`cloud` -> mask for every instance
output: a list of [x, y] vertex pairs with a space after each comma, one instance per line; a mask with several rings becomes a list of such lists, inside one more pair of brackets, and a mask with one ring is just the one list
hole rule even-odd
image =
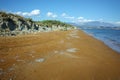
[[83, 17], [78, 17], [77, 20], [77, 22], [86, 23], [84, 22], [89, 22], [94, 21], [90, 19], [86, 19]]
[[34, 9], [36, 10], [32, 10], [31, 12], [24, 12], [18, 11], [20, 12], [16, 12], [14, 13], [20, 15], [25, 16], [36, 16], [40, 14], [40, 10], [38, 9]]
[[63, 17], [68, 15], [66, 13], [62, 13], [61, 17], [62, 16]]
[[113, 23], [116, 24], [118, 26], [120, 26], [120, 21], [116, 22]]
[[115, 22], [118, 24], [120, 24], [120, 20], [119, 22]]
[[67, 15], [66, 13], [63, 13], [60, 15], [64, 18], [69, 19], [75, 19], [75, 17]]
[[76, 19], [81, 20], [79, 19], [84, 19], [84, 17], [79, 17]]
[[40, 10], [37, 9], [30, 12], [32, 13], [29, 14], [34, 15], [39, 15], [40, 14]]
[[51, 12], [48, 12], [47, 15], [49, 17], [56, 18], [57, 16], [57, 15]]
[[69, 19], [74, 19], [76, 17], [70, 16], [66, 16], [68, 17], [63, 17]]
[[100, 17], [99, 21], [103, 21], [102, 17], [101, 19]]

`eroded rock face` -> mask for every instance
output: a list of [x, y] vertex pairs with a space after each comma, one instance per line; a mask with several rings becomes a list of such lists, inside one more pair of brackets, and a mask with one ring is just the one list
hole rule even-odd
[[[46, 24], [46, 23], [43, 25], [42, 26], [36, 23], [30, 19], [25, 18], [18, 15], [12, 14], [10, 13], [0, 12], [0, 36], [13, 36], [18, 35], [31, 33], [42, 32], [54, 31], [63, 30], [69, 30], [64, 26], [57, 25], [57, 26], [53, 24], [52, 26], [51, 24], [51, 27], [47, 25]], [[69, 29], [71, 29], [74, 27], [69, 27]]]
[[[26, 20], [26, 19], [20, 16], [12, 14], [9, 14], [4, 12], [0, 12], [0, 35], [4, 36], [8, 35], [16, 35], [22, 32], [22, 31], [27, 32], [29, 32], [29, 29], [36, 29], [35, 26], [34, 24], [33, 26], [33, 21]], [[6, 32], [6, 35], [5, 34]]]

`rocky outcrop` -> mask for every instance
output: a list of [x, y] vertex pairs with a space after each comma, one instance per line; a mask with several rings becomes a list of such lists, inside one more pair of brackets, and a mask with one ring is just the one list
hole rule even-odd
[[0, 12], [0, 36], [13, 36], [17, 35], [26, 34], [40, 32], [54, 31], [61, 30], [65, 30], [74, 29], [74, 27], [72, 26], [68, 27], [61, 25], [60, 24], [56, 26], [54, 21], [54, 24], [52, 20], [49, 22], [52, 23], [51, 25], [47, 24], [47, 25], [45, 24], [49, 21], [45, 22], [45, 21], [39, 24], [38, 22], [32, 21], [32, 19], [22, 17], [22, 16], [17, 15], [9, 13], [4, 12]]

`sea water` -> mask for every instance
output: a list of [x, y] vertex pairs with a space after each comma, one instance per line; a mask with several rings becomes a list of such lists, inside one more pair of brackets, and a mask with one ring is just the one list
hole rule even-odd
[[83, 32], [84, 30], [87, 34], [91, 35], [96, 38], [102, 41], [111, 48], [116, 51], [120, 53], [120, 30], [106, 29], [83, 29]]

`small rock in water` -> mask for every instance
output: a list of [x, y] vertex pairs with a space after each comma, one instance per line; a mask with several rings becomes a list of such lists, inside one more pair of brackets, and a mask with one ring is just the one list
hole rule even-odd
[[34, 61], [38, 62], [42, 62], [46, 59], [42, 58], [38, 58], [40, 59], [37, 59]]
[[76, 52], [77, 49], [75, 48], [70, 48], [65, 51], [69, 52], [73, 52], [72, 53]]

